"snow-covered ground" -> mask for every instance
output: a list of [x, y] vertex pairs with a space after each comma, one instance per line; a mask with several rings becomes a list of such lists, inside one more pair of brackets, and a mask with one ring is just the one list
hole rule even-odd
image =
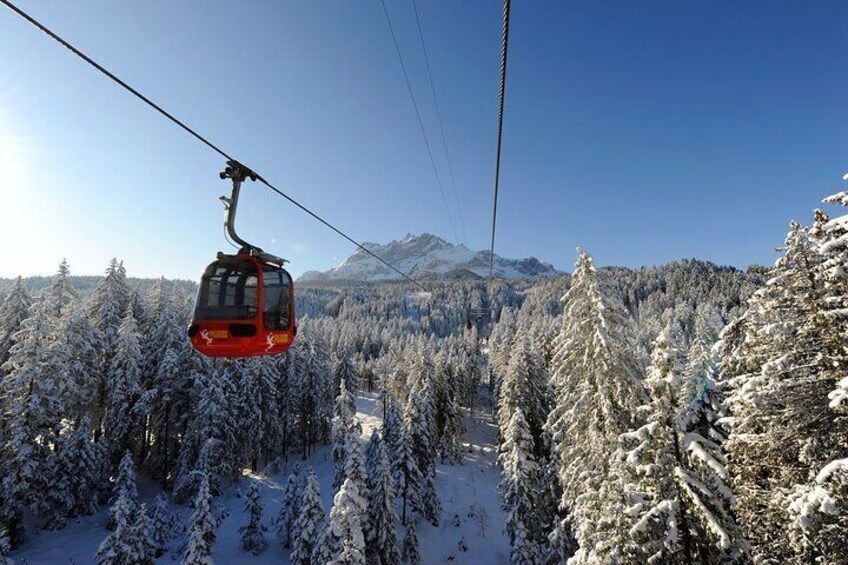
[[[476, 418], [466, 420], [465, 450], [463, 464], [454, 466], [437, 464], [437, 485], [443, 508], [441, 524], [438, 528], [420, 520], [416, 526], [424, 564], [478, 564], [493, 565], [509, 562], [509, 543], [503, 531], [505, 516], [500, 507], [501, 500], [497, 487], [500, 477], [496, 461], [496, 426]], [[314, 456], [304, 461], [295, 453], [278, 474], [246, 474], [241, 482], [230, 487], [218, 501], [229, 509], [230, 515], [219, 527], [214, 556], [216, 563], [288, 564], [289, 552], [278, 543], [270, 524], [271, 519], [278, 512], [286, 479], [297, 463], [304, 472], [312, 466], [320, 482], [325, 512], [329, 513], [332, 500], [331, 486], [333, 470], [330, 446], [316, 449]], [[11, 555], [18, 565], [81, 564], [93, 563], [98, 546], [109, 533], [105, 528], [107, 512], [106, 507], [95, 515], [72, 522], [62, 530], [54, 532], [34, 532], [22, 548]], [[259, 482], [264, 508], [263, 521], [268, 528], [269, 547], [261, 554], [254, 556], [240, 549], [238, 529], [246, 523], [243, 494], [252, 481]], [[362, 424], [364, 441], [381, 423], [377, 402], [372, 395], [360, 395], [357, 399], [357, 414]], [[170, 549], [157, 563], [165, 564], [181, 560], [180, 549], [184, 539], [181, 534], [171, 542]], [[141, 499], [149, 504], [158, 491], [156, 484], [140, 475], [139, 490]], [[188, 525], [193, 510], [186, 506], [174, 506], [182, 523]], [[403, 540], [403, 527], [398, 523], [399, 540]]]

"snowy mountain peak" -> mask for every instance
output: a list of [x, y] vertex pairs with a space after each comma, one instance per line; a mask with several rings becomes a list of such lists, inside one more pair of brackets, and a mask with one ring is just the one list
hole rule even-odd
[[[369, 242], [363, 243], [364, 247], [387, 261], [409, 276], [424, 279], [448, 277], [453, 278], [467, 278], [485, 277], [488, 273], [489, 251], [472, 251], [462, 244], [453, 244], [433, 234], [423, 233], [419, 235], [410, 234], [384, 245]], [[326, 281], [337, 280], [360, 281], [375, 281], [398, 280], [400, 276], [360, 248], [340, 264], [326, 272], [309, 271], [299, 278], [303, 281]], [[553, 266], [532, 257], [520, 260], [506, 259], [495, 255], [495, 275], [500, 278], [513, 279], [552, 276], [557, 273]]]

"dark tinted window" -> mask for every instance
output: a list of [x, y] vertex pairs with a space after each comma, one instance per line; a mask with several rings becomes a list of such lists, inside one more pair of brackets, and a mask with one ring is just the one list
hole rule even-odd
[[264, 325], [266, 330], [285, 330], [289, 329], [291, 308], [290, 301], [290, 278], [287, 272], [269, 265], [263, 265], [264, 291]]
[[243, 320], [256, 318], [258, 310], [257, 287], [257, 272], [255, 267], [251, 262], [233, 260], [231, 261], [217, 261], [209, 266], [203, 276], [200, 287], [195, 312], [195, 319], [200, 321], [220, 319], [224, 320], [235, 319]]

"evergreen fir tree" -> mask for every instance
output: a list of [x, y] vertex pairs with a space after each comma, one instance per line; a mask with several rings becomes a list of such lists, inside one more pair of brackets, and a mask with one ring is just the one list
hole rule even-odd
[[254, 472], [258, 468], [258, 458], [261, 448], [264, 430], [262, 426], [262, 389], [260, 385], [257, 363], [252, 361], [236, 360], [234, 364], [238, 394], [236, 401], [236, 420], [239, 424], [236, 428], [237, 444], [240, 456], [238, 461], [240, 465], [248, 464]]
[[173, 310], [169, 307], [164, 307], [159, 314], [159, 319], [151, 338], [151, 345], [154, 349], [153, 357], [156, 362], [150, 389], [145, 393], [144, 402], [141, 408], [149, 414], [149, 431], [152, 438], [151, 449], [147, 459], [147, 465], [153, 476], [161, 481], [164, 489], [168, 486], [168, 479], [171, 466], [178, 455], [178, 442], [188, 409], [191, 375], [185, 371], [185, 356], [188, 352], [183, 330], [176, 322]]
[[[752, 296], [737, 332], [724, 336], [733, 342], [723, 347], [722, 378], [727, 381], [727, 405], [731, 412], [730, 435], [726, 444], [732, 464], [730, 468], [739, 522], [752, 547], [754, 561], [776, 560], [801, 563], [837, 559], [844, 551], [838, 525], [803, 533], [800, 538], [785, 533], [794, 530], [798, 513], [786, 510], [794, 507], [800, 511], [807, 506], [803, 502], [809, 492], [817, 492], [817, 473], [832, 461], [844, 456], [844, 439], [848, 434], [848, 422], [827, 412], [828, 395], [846, 370], [844, 343], [845, 329], [839, 316], [830, 316], [825, 298], [829, 292], [824, 277], [827, 261], [821, 250], [829, 220], [819, 212], [813, 231], [793, 222], [784, 247], [784, 254], [770, 271], [766, 285]], [[840, 516], [828, 516], [824, 522], [839, 524]]]
[[517, 519], [514, 523], [512, 529], [510, 553], [510, 565], [536, 565], [543, 561], [538, 546], [534, 540], [529, 539], [527, 533], [523, 519]]
[[360, 434], [361, 426], [356, 418], [354, 423], [347, 436], [347, 445], [345, 449], [346, 457], [344, 472], [345, 480], [351, 480], [355, 485], [362, 501], [364, 503], [360, 510], [363, 515], [365, 514], [367, 503], [368, 492], [362, 444], [360, 440]]
[[[723, 455], [718, 445], [695, 432], [687, 433], [685, 419], [681, 413], [679, 394], [686, 373], [681, 353], [666, 328], [657, 339], [645, 382], [653, 399], [644, 408], [648, 422], [633, 432], [622, 434], [621, 439], [625, 449], [619, 454], [624, 468], [631, 480], [626, 487], [630, 496], [628, 514], [634, 517], [630, 532], [634, 544], [626, 546], [625, 553], [630, 560], [652, 562], [682, 562], [725, 563], [742, 562], [746, 557], [746, 545], [740, 540], [739, 530], [729, 510], [732, 501], [725, 480], [729, 477]], [[697, 465], [692, 467], [688, 453]]]
[[365, 565], [365, 542], [363, 530], [363, 523], [367, 518], [364, 511], [367, 503], [353, 480], [347, 478], [334, 498], [333, 505], [329, 517], [326, 535], [329, 539], [329, 545], [332, 558], [330, 562], [349, 565]]
[[461, 438], [464, 428], [458, 406], [455, 382], [443, 357], [439, 355], [435, 367], [436, 380], [435, 385], [436, 431], [439, 454], [442, 462], [453, 464], [461, 463]]
[[135, 473], [135, 468], [131, 453], [126, 451], [120, 463], [117, 476], [114, 483], [112, 498], [113, 502], [123, 500], [122, 506], [117, 508], [113, 505], [109, 512], [109, 517], [107, 523], [107, 529], [115, 529], [118, 519], [116, 512], [126, 506], [133, 515], [138, 506], [138, 498]]
[[72, 503], [66, 509], [67, 517], [84, 516], [90, 515], [97, 511], [100, 488], [99, 482], [102, 478], [104, 465], [102, 452], [93, 441], [90, 430], [89, 419], [86, 417], [81, 420], [79, 427], [65, 439], [59, 453], [59, 465], [61, 480], [68, 488], [68, 500]]
[[411, 426], [404, 421], [399, 434], [393, 456], [393, 477], [398, 493], [402, 500], [402, 523], [408, 524], [407, 508], [416, 512], [422, 505], [421, 500], [423, 479], [416, 455], [412, 437], [409, 430]]
[[422, 390], [426, 396], [421, 397], [415, 389], [411, 390], [408, 398], [403, 417], [403, 426], [412, 449], [420, 479], [417, 484], [418, 493], [410, 498], [413, 505], [413, 510], [435, 526], [439, 524], [441, 505], [435, 486], [435, 464], [432, 449], [433, 426], [432, 421], [433, 414], [431, 402], [433, 398], [426, 380]]
[[297, 473], [293, 472], [287, 479], [283, 492], [280, 510], [274, 521], [277, 538], [284, 548], [289, 548], [295, 533], [293, 529], [294, 523], [297, 518], [300, 506], [299, 477]]
[[1, 440], [5, 443], [0, 463], [2, 467], [0, 477], [0, 519], [7, 527], [12, 548], [18, 548], [25, 538], [24, 514], [29, 507], [48, 517], [56, 510], [41, 505], [40, 493], [49, 493], [51, 473], [58, 465], [53, 447], [57, 444], [63, 409], [60, 396], [61, 382], [54, 374], [56, 360], [51, 355], [51, 345], [55, 338], [54, 331], [56, 319], [52, 316], [45, 292], [30, 308], [28, 317], [22, 322], [4, 367], [5, 377], [2, 381], [2, 407], [4, 414]]
[[141, 386], [143, 355], [140, 341], [141, 337], [138, 325], [131, 308], [127, 308], [126, 313], [117, 332], [115, 351], [109, 369], [108, 406], [103, 423], [104, 437], [109, 448], [111, 462], [116, 463], [123, 453], [132, 447], [131, 443], [136, 419], [133, 415], [133, 409], [141, 394]]
[[103, 382], [102, 367], [103, 336], [101, 332], [91, 325], [79, 302], [67, 304], [57, 322], [54, 337], [49, 346], [50, 366], [44, 369], [51, 371], [57, 380], [59, 398], [64, 414], [75, 419], [91, 413], [96, 437], [99, 440], [99, 424], [105, 400], [101, 386]]
[[17, 277], [11, 290], [0, 304], [0, 379], [4, 374], [3, 365], [8, 359], [10, 350], [15, 341], [15, 335], [20, 328], [22, 323], [28, 316], [32, 300], [23, 285], [21, 277]]
[[333, 556], [333, 542], [332, 527], [329, 521], [325, 521], [321, 526], [313, 547], [311, 557], [313, 563], [322, 563], [326, 564], [331, 563]]
[[397, 450], [398, 438], [400, 435], [403, 423], [401, 413], [393, 397], [387, 399], [387, 408], [381, 426], [381, 436], [388, 452], [393, 453]]
[[[826, 562], [838, 560], [848, 552], [848, 542], [844, 534], [848, 524], [848, 459], [844, 439], [848, 434], [848, 376], [848, 357], [844, 343], [845, 336], [848, 331], [848, 278], [845, 273], [848, 262], [848, 214], [830, 220], [822, 211], [816, 211], [811, 235], [816, 242], [819, 259], [816, 271], [820, 285], [820, 294], [813, 310], [818, 315], [806, 323], [816, 328], [823, 349], [815, 352], [820, 355], [813, 380], [816, 384], [824, 382], [829, 389], [827, 412], [815, 421], [823, 427], [806, 437], [798, 458], [816, 471], [792, 486], [786, 502], [790, 517], [789, 546], [800, 558], [809, 562]], [[848, 206], [848, 193], [843, 191], [824, 199], [826, 203]], [[802, 400], [819, 401], [820, 387], [807, 385], [817, 397]], [[843, 438], [841, 447], [836, 447], [831, 442], [836, 437]]]
[[368, 498], [368, 517], [366, 529], [366, 555], [368, 563], [379, 565], [400, 565], [401, 558], [394, 524], [397, 518], [395, 509], [396, 495], [385, 443], [375, 429], [370, 438], [366, 455]]
[[69, 282], [70, 270], [67, 260], [63, 259], [58, 268], [57, 272], [52, 278], [50, 286], [42, 293], [42, 297], [45, 301], [49, 315], [57, 319], [59, 319], [67, 306], [78, 301], [79, 297], [77, 293]]
[[539, 523], [538, 517], [539, 485], [539, 468], [533, 453], [533, 440], [521, 406], [516, 406], [509, 423], [503, 434], [504, 440], [499, 458], [503, 471], [503, 477], [500, 487], [504, 500], [504, 508], [507, 513], [505, 528], [510, 538], [510, 542], [514, 553], [524, 559], [531, 559], [539, 554], [538, 546], [542, 532], [538, 527], [529, 529]]
[[344, 382], [346, 390], [352, 392], [356, 391], [358, 387], [358, 377], [356, 369], [351, 359], [350, 352], [345, 350], [340, 355], [334, 371], [334, 390], [341, 390], [341, 383]]
[[259, 455], [263, 456], [266, 462], [275, 456], [285, 452], [288, 439], [285, 419], [289, 416], [290, 401], [287, 390], [288, 384], [284, 374], [279, 369], [276, 361], [271, 357], [257, 357], [255, 363], [256, 379], [259, 392], [259, 398], [261, 418], [260, 426], [262, 431], [259, 449]]
[[212, 557], [216, 540], [216, 534], [217, 522], [212, 509], [212, 498], [207, 477], [202, 475], [198, 492], [194, 502], [195, 510], [191, 520], [191, 524], [183, 560], [183, 565], [209, 565], [213, 563]]
[[248, 516], [248, 523], [244, 526], [239, 528], [241, 547], [252, 554], [257, 555], [265, 549], [267, 542], [264, 533], [266, 528], [261, 524], [263, 508], [258, 486], [256, 482], [252, 482], [247, 493], [245, 501], [245, 512]]
[[550, 395], [547, 382], [548, 378], [541, 355], [532, 351], [529, 339], [526, 333], [516, 337], [512, 350], [512, 355], [502, 380], [501, 391], [498, 407], [498, 421], [502, 436], [508, 427], [515, 409], [520, 406], [531, 435], [534, 439], [533, 446], [534, 455], [539, 458], [544, 452], [543, 429], [550, 405]]
[[150, 535], [154, 557], [161, 557], [166, 551], [168, 542], [173, 539], [181, 527], [177, 518], [171, 510], [167, 495], [163, 492], [159, 492], [155, 497], [152, 510]]
[[409, 565], [419, 565], [421, 562], [421, 556], [419, 548], [419, 543], [417, 535], [415, 520], [411, 520], [407, 523], [403, 546], [403, 561]]
[[597, 560], [612, 561], [616, 560], [615, 548], [627, 533], [615, 523], [621, 516], [616, 503], [624, 495], [619, 476], [609, 462], [620, 434], [632, 429], [637, 408], [645, 399], [630, 332], [630, 321], [620, 303], [606, 295], [600, 283], [591, 258], [580, 250], [570, 288], [564, 297], [563, 323], [552, 362], [552, 383], [557, 397], [545, 428], [552, 439], [553, 465], [563, 491], [561, 507], [567, 514], [551, 535], [552, 544], [561, 561], [568, 560], [575, 548], [569, 537], [573, 534], [580, 548], [574, 559], [576, 564]]
[[133, 525], [134, 534], [133, 539], [134, 540], [132, 553], [138, 556], [138, 565], [153, 565], [155, 562], [156, 547], [152, 537], [152, 525], [147, 510], [146, 504], [141, 504], [137, 513], [136, 519]]
[[308, 565], [325, 562], [321, 560], [312, 561], [313, 550], [318, 546], [317, 540], [324, 525], [325, 515], [320, 499], [319, 484], [314, 473], [310, 468], [299, 506], [299, 512], [292, 531], [292, 552], [289, 560], [295, 565]]
[[110, 521], [113, 531], [101, 544], [95, 557], [99, 565], [121, 565], [125, 564], [146, 565], [152, 562], [151, 548], [146, 545], [147, 532], [142, 532], [138, 530], [139, 509], [135, 481], [135, 475], [131, 457], [128, 452], [122, 460], [115, 491], [116, 495], [114, 502], [110, 510]]
[[355, 408], [355, 402], [352, 394], [347, 390], [345, 381], [341, 381], [339, 394], [336, 399], [334, 407], [334, 415], [332, 423], [332, 432], [334, 472], [333, 489], [337, 490], [345, 480], [346, 476], [345, 468], [348, 460], [347, 450], [351, 434], [357, 433], [355, 430], [356, 426], [354, 418]]

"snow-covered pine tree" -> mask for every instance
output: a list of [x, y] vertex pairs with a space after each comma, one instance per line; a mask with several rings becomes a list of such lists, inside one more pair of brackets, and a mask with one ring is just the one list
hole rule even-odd
[[[433, 525], [438, 525], [441, 511], [441, 505], [435, 487], [434, 479], [435, 473], [434, 455], [431, 449], [431, 424], [429, 420], [431, 412], [424, 400], [414, 388], [410, 392], [404, 411], [403, 420], [404, 437], [408, 438], [408, 444], [412, 451], [415, 462], [414, 469], [408, 469], [404, 472], [406, 484], [398, 483], [405, 503], [407, 499], [411, 502], [412, 509]], [[406, 492], [409, 487], [415, 488], [417, 492], [411, 496]], [[398, 453], [397, 465], [406, 464], [400, 460], [405, 454]], [[417, 472], [418, 477], [412, 477]]]
[[42, 374], [49, 361], [48, 346], [52, 337], [51, 330], [54, 322], [46, 303], [46, 297], [42, 296], [31, 305], [28, 317], [22, 323], [3, 369], [6, 375], [2, 382], [0, 405], [4, 412], [2, 435], [4, 456], [0, 461], [2, 467], [0, 477], [0, 522], [6, 526], [12, 549], [18, 548], [25, 538], [24, 514], [28, 507], [34, 506], [39, 494], [49, 490], [47, 470], [56, 466], [55, 455], [51, 448], [62, 411], [58, 396], [58, 383], [52, 374]]
[[331, 563], [333, 556], [333, 543], [332, 526], [326, 519], [319, 529], [317, 538], [312, 549], [311, 559], [311, 563], [321, 563], [326, 564]]
[[378, 431], [374, 430], [369, 441], [366, 451], [367, 484], [368, 492], [368, 518], [365, 529], [366, 541], [366, 556], [368, 563], [379, 565], [400, 565], [401, 558], [394, 524], [397, 518], [395, 509], [396, 497], [392, 475], [385, 444]]
[[361, 431], [361, 425], [355, 417], [354, 423], [347, 436], [347, 444], [345, 449], [346, 457], [344, 472], [345, 478], [351, 480], [356, 486], [361, 498], [366, 504], [360, 509], [364, 516], [366, 512], [368, 494], [363, 447], [360, 439]]
[[153, 376], [149, 389], [144, 393], [142, 406], [149, 415], [148, 426], [148, 436], [152, 439], [146, 464], [154, 478], [161, 480], [163, 488], [167, 488], [172, 464], [179, 454], [178, 447], [183, 425], [186, 421], [185, 415], [189, 413], [191, 384], [192, 375], [185, 371], [185, 356], [189, 347], [185, 339], [183, 329], [177, 324], [174, 311], [169, 305], [160, 310], [158, 322], [152, 334], [150, 344], [153, 348], [152, 357], [155, 361]]
[[536, 565], [543, 562], [541, 553], [538, 544], [528, 537], [524, 522], [519, 520], [514, 525], [511, 537], [510, 556], [510, 565]]
[[393, 455], [393, 477], [397, 490], [398, 495], [402, 500], [402, 521], [405, 526], [409, 522], [407, 512], [408, 506], [411, 511], [417, 511], [421, 506], [421, 490], [423, 479], [416, 456], [412, 438], [409, 431], [409, 426], [404, 422], [400, 429]]
[[109, 512], [109, 517], [107, 521], [107, 529], [114, 529], [117, 522], [116, 510], [114, 505], [118, 500], [123, 499], [125, 503], [134, 513], [138, 506], [138, 497], [135, 472], [135, 467], [131, 453], [128, 450], [123, 456], [119, 465], [118, 473], [114, 481], [111, 500], [113, 505]]
[[[311, 333], [309, 346], [311, 350], [309, 369], [311, 384], [315, 387], [314, 392], [316, 403], [316, 418], [317, 430], [320, 436], [314, 439], [326, 442], [331, 440], [330, 432], [333, 413], [334, 391], [332, 387], [333, 378], [332, 371], [331, 353], [321, 332], [316, 331]], [[355, 406], [351, 411], [355, 413]]]
[[401, 412], [394, 398], [389, 395], [386, 411], [380, 429], [381, 433], [381, 437], [386, 446], [388, 453], [394, 453], [397, 449], [398, 438], [400, 434], [403, 423]]
[[503, 440], [499, 457], [503, 475], [500, 487], [504, 501], [504, 509], [507, 513], [505, 528], [509, 536], [513, 555], [512, 561], [531, 562], [540, 557], [539, 543], [543, 534], [538, 514], [539, 484], [539, 468], [534, 455], [534, 444], [528, 424], [524, 418], [522, 405], [514, 406], [511, 419], [503, 432]]
[[532, 438], [534, 455], [538, 458], [544, 454], [543, 428], [550, 409], [550, 394], [548, 386], [548, 377], [542, 356], [532, 350], [529, 336], [524, 331], [516, 336], [511, 351], [511, 357], [502, 379], [498, 407], [498, 422], [502, 437], [508, 427], [515, 409], [520, 406]]
[[93, 291], [86, 304], [85, 316], [100, 335], [98, 366], [93, 368], [95, 373], [92, 377], [97, 391], [93, 394], [93, 421], [95, 433], [95, 439], [99, 441], [103, 428], [103, 421], [108, 407], [110, 372], [113, 357], [116, 352], [119, 338], [118, 334], [125, 312], [129, 305], [130, 292], [126, 282], [126, 272], [122, 263], [113, 258], [110, 262], [104, 278]]
[[[50, 362], [43, 370], [52, 372], [59, 384], [58, 391], [63, 409], [63, 416], [75, 420], [83, 416], [91, 414], [93, 423], [99, 424], [100, 411], [105, 404], [104, 390], [101, 386], [104, 381], [102, 373], [102, 362], [103, 340], [102, 333], [90, 323], [80, 303], [76, 301], [65, 306], [54, 330], [54, 337], [48, 347]], [[99, 439], [99, 428], [95, 426], [95, 440]]]
[[310, 468], [298, 508], [298, 513], [292, 531], [292, 552], [289, 560], [295, 565], [311, 565], [313, 551], [317, 544], [317, 540], [324, 525], [325, 515], [321, 501], [318, 481], [314, 471]]
[[680, 414], [695, 413], [697, 406], [704, 402], [711, 388], [715, 386], [715, 366], [709, 346], [699, 337], [695, 337], [689, 348], [686, 366], [680, 385], [678, 395], [679, 405], [678, 410]]
[[152, 524], [147, 509], [147, 505], [143, 503], [139, 507], [133, 527], [133, 546], [132, 553], [138, 556], [138, 560], [134, 565], [154, 565], [156, 549], [155, 544], [152, 538]]
[[266, 528], [262, 523], [262, 516], [263, 508], [258, 486], [257, 482], [252, 482], [247, 492], [245, 500], [245, 512], [248, 517], [248, 523], [239, 529], [241, 547], [256, 556], [263, 551], [267, 545], [267, 541], [264, 533]]
[[117, 332], [115, 352], [112, 357], [108, 373], [107, 408], [103, 425], [104, 438], [107, 444], [112, 464], [117, 464], [123, 453], [129, 449], [133, 448], [132, 441], [137, 420], [132, 411], [141, 394], [141, 386], [143, 355], [140, 341], [141, 337], [138, 325], [132, 310], [129, 306]]
[[346, 390], [352, 393], [357, 390], [359, 384], [357, 372], [352, 360], [350, 351], [345, 349], [340, 353], [339, 358], [335, 366], [334, 375], [334, 390], [341, 390], [340, 383], [344, 381]]
[[59, 467], [62, 483], [67, 485], [69, 506], [66, 510], [66, 515], [70, 517], [90, 515], [97, 511], [100, 492], [102, 488], [99, 482], [103, 476], [104, 463], [103, 458], [103, 453], [93, 441], [89, 420], [87, 416], [82, 418], [77, 429], [66, 437], [59, 452]]
[[844, 373], [844, 332], [838, 330], [839, 318], [831, 318], [822, 303], [827, 292], [822, 277], [826, 258], [820, 252], [826, 218], [823, 214], [816, 214], [816, 226], [811, 231], [794, 222], [785, 242], [784, 254], [770, 271], [766, 285], [752, 296], [742, 322], [741, 338], [734, 339], [734, 347], [723, 347], [722, 378], [728, 382], [727, 405], [731, 412], [730, 435], [726, 445], [729, 452], [738, 519], [746, 538], [751, 542], [754, 561], [810, 562], [830, 556], [828, 547], [838, 547], [840, 538], [833, 530], [820, 530], [824, 537], [812, 544], [798, 543], [798, 539], [785, 534], [794, 526], [797, 514], [787, 511], [810, 486], [815, 490], [817, 474], [830, 462], [843, 456], [844, 437], [848, 437], [848, 419], [836, 418], [827, 411], [828, 395]]
[[259, 380], [258, 363], [252, 360], [244, 360], [238, 359], [233, 361], [234, 377], [237, 388], [237, 395], [235, 405], [236, 436], [239, 455], [237, 462], [240, 469], [242, 465], [249, 465], [254, 472], [258, 469], [258, 459], [260, 452], [263, 438], [262, 399], [262, 388]]
[[195, 510], [192, 517], [187, 542], [183, 559], [183, 565], [209, 565], [213, 563], [212, 557], [217, 537], [216, 533], [217, 523], [212, 507], [212, 496], [209, 489], [209, 482], [206, 476], [202, 475], [200, 480], [199, 487], [194, 503]]
[[403, 548], [402, 557], [405, 564], [412, 565], [420, 565], [422, 560], [419, 547], [419, 541], [417, 535], [415, 519], [408, 521], [403, 542]]
[[32, 301], [23, 284], [21, 277], [17, 277], [11, 290], [0, 304], [0, 379], [5, 375], [3, 365], [8, 359], [10, 350], [15, 341], [15, 335], [20, 328], [23, 321], [27, 318]]
[[259, 391], [262, 436], [259, 448], [259, 454], [266, 463], [285, 451], [287, 439], [286, 434], [286, 420], [288, 413], [287, 383], [285, 377], [281, 372], [276, 361], [273, 357], [264, 356], [255, 359], [256, 378]]
[[[821, 295], [817, 304], [819, 316], [813, 321], [819, 329], [824, 351], [820, 353], [824, 359], [816, 369], [816, 379], [829, 383], [828, 403], [824, 421], [818, 420], [828, 433], [819, 430], [815, 437], [808, 438], [802, 452], [803, 461], [817, 470], [814, 477], [811, 473], [804, 482], [794, 484], [786, 502], [792, 524], [788, 534], [790, 545], [802, 559], [812, 562], [836, 562], [848, 553], [848, 542], [844, 533], [848, 527], [848, 451], [845, 440], [848, 435], [848, 358], [845, 342], [848, 326], [848, 214], [830, 220], [822, 211], [816, 211], [814, 225], [811, 232], [818, 245], [816, 250], [820, 258], [818, 277], [821, 282]], [[825, 198], [826, 203], [848, 206], [848, 193], [844, 191]], [[837, 437], [842, 437], [842, 445], [837, 447], [830, 442]]]
[[108, 265], [105, 276], [91, 293], [86, 306], [88, 315], [92, 322], [104, 335], [104, 343], [107, 354], [106, 362], [109, 362], [117, 341], [119, 328], [130, 301], [130, 291], [126, 281], [126, 271], [122, 263], [113, 257]]
[[175, 537], [182, 528], [177, 518], [171, 510], [167, 495], [163, 492], [159, 492], [154, 499], [151, 518], [150, 537], [152, 543], [153, 553], [155, 558], [161, 557], [166, 551], [168, 542]]
[[461, 462], [461, 438], [464, 428], [457, 400], [456, 379], [454, 379], [443, 355], [439, 354], [437, 357], [434, 370], [435, 374], [435, 415], [436, 439], [440, 458], [442, 463], [456, 464]]
[[58, 319], [64, 311], [66, 306], [79, 300], [79, 296], [72, 286], [69, 280], [70, 270], [67, 260], [63, 259], [58, 268], [56, 273], [52, 278], [50, 286], [42, 292], [42, 296], [47, 306], [49, 315]]
[[176, 502], [190, 501], [195, 495], [199, 484], [199, 471], [203, 471], [209, 480], [211, 493], [215, 496], [220, 494], [223, 483], [231, 477], [237, 467], [236, 462], [236, 432], [237, 424], [227, 397], [233, 397], [233, 388], [229, 363], [220, 363], [206, 375], [195, 375], [195, 380], [198, 384], [199, 396], [194, 408], [195, 416], [183, 441], [177, 468], [174, 492]]
[[287, 479], [283, 492], [280, 509], [274, 520], [277, 538], [284, 548], [289, 548], [295, 533], [293, 527], [298, 515], [301, 501], [299, 489], [299, 475], [296, 469]]
[[651, 364], [644, 382], [652, 399], [643, 407], [647, 422], [635, 431], [621, 434], [622, 449], [619, 454], [621, 466], [628, 479], [626, 486], [630, 506], [627, 513], [634, 518], [629, 532], [633, 542], [623, 548], [626, 559], [653, 563], [672, 562], [741, 563], [747, 558], [746, 548], [730, 510], [732, 495], [725, 482], [728, 477], [726, 462], [719, 445], [695, 432], [687, 432], [687, 419], [680, 409], [680, 392], [686, 373], [682, 355], [668, 328], [661, 332], [655, 343]]
[[334, 499], [328, 522], [327, 535], [331, 537], [329, 542], [332, 558], [330, 562], [347, 565], [365, 565], [365, 541], [363, 529], [363, 523], [367, 518], [365, 511], [367, 503], [364, 497], [360, 493], [356, 483], [351, 479], [346, 479]]
[[101, 544], [95, 557], [99, 565], [122, 565], [127, 564], [146, 565], [152, 561], [152, 557], [147, 551], [144, 540], [140, 539], [142, 533], [146, 536], [146, 532], [138, 532], [137, 525], [139, 510], [135, 480], [135, 474], [131, 456], [128, 452], [122, 460], [115, 489], [115, 498], [109, 513], [109, 525], [113, 531]]
[[343, 379], [340, 383], [340, 390], [334, 404], [334, 416], [332, 422], [332, 432], [334, 472], [333, 477], [333, 489], [337, 491], [346, 478], [345, 469], [348, 458], [347, 451], [350, 434], [356, 433], [354, 420], [355, 402], [353, 395], [347, 388], [346, 383]]
[[545, 428], [552, 438], [552, 464], [563, 491], [561, 509], [567, 514], [551, 534], [553, 550], [563, 562], [569, 558], [574, 548], [569, 540], [572, 532], [579, 546], [574, 563], [615, 560], [615, 540], [612, 535], [626, 536], [626, 531], [617, 530], [619, 508], [614, 507], [623, 494], [622, 484], [609, 463], [620, 434], [633, 429], [638, 407], [645, 399], [631, 335], [631, 320], [619, 301], [604, 291], [590, 256], [580, 249], [569, 291], [564, 296], [563, 324], [557, 340], [552, 366], [552, 383], [555, 393], [555, 400]]

